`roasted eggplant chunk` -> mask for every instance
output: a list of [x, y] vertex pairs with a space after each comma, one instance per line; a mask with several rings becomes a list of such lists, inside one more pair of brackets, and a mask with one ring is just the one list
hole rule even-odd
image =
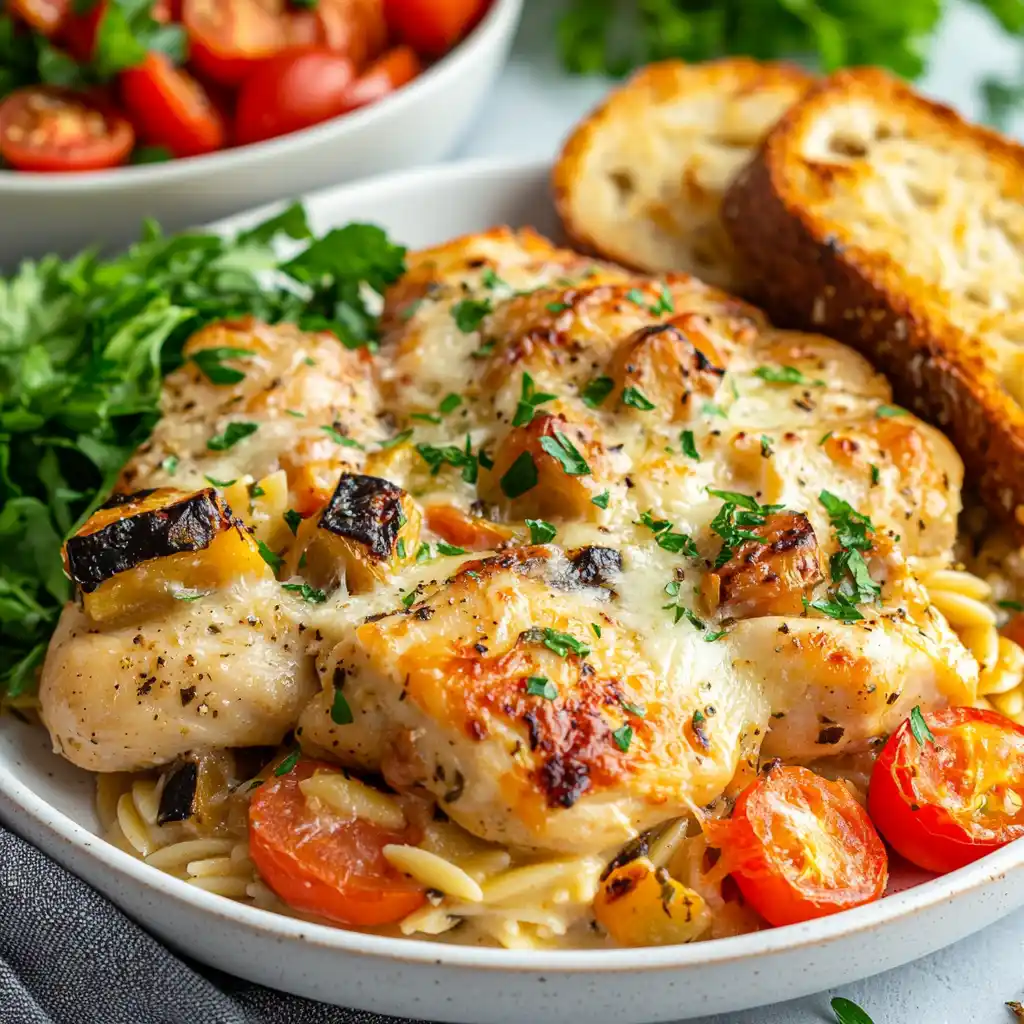
[[365, 592], [414, 558], [420, 532], [421, 514], [415, 502], [407, 492], [385, 479], [367, 475], [343, 473], [330, 500], [319, 515], [305, 521], [300, 528], [298, 549], [306, 555], [301, 573], [317, 586], [328, 589], [337, 586], [344, 577], [349, 593]]
[[191, 493], [165, 488], [128, 495], [119, 495], [101, 507], [63, 547], [65, 570], [80, 591], [85, 609], [93, 621], [102, 622], [130, 613], [152, 610], [186, 594], [217, 589], [242, 576], [270, 576], [270, 572], [250, 534], [212, 488]]
[[214, 827], [223, 823], [229, 811], [228, 804], [232, 790], [237, 781], [237, 774], [234, 755], [230, 750], [217, 752], [187, 754], [178, 762], [171, 766], [164, 776], [157, 817], [157, 825], [190, 820], [199, 826]]

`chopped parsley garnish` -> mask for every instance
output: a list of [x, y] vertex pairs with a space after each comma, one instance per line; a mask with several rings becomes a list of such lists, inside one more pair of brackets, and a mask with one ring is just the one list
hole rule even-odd
[[347, 725], [354, 723], [354, 717], [351, 709], [343, 692], [340, 688], [336, 688], [331, 708], [331, 718], [334, 723], [340, 725]]
[[656, 302], [649, 307], [650, 314], [657, 316], [666, 313], [671, 313], [675, 311], [674, 302], [665, 284], [661, 283], [659, 289], [659, 296]]
[[814, 609], [831, 618], [847, 623], [863, 620], [863, 616], [854, 603], [846, 596], [837, 590], [829, 600], [817, 600], [808, 602], [806, 598], [803, 599], [804, 607]]
[[464, 450], [452, 445], [444, 446], [436, 446], [425, 444], [416, 444], [416, 450], [428, 465], [431, 471], [431, 475], [437, 475], [442, 467], [446, 465], [460, 469], [462, 479], [467, 483], [476, 483], [478, 474], [478, 463], [471, 450], [471, 438], [467, 433]]
[[633, 738], [634, 733], [632, 727], [628, 725], [624, 725], [612, 732], [612, 738], [618, 748], [623, 752], [628, 752]]
[[829, 1003], [836, 1019], [836, 1024], [873, 1024], [871, 1017], [859, 1006], [850, 1000], [842, 997], [833, 997]]
[[542, 643], [560, 657], [567, 657], [570, 652], [575, 654], [582, 658], [586, 658], [591, 652], [590, 646], [568, 633], [558, 631], [546, 626], [543, 630]]
[[320, 428], [324, 432], [337, 444], [347, 447], [351, 447], [363, 450], [364, 446], [354, 439], [349, 437], [338, 430], [336, 426], [329, 425], [325, 425]]
[[172, 591], [173, 599], [189, 602], [194, 602], [208, 595], [212, 591], [203, 591], [185, 588]]
[[643, 292], [637, 288], [631, 288], [626, 294], [626, 299], [635, 305], [642, 307], [646, 307], [646, 298]]
[[270, 566], [275, 575], [279, 572], [283, 562], [282, 557], [273, 552], [263, 540], [258, 540], [257, 545], [259, 553], [268, 566]]
[[241, 441], [255, 433], [259, 428], [259, 424], [253, 422], [235, 421], [228, 424], [223, 432], [210, 438], [207, 442], [207, 448], [212, 451], [221, 451], [228, 450]]
[[525, 519], [526, 523], [530, 531], [530, 539], [532, 544], [546, 544], [554, 540], [557, 533], [556, 527], [547, 521], [534, 519]]
[[410, 413], [410, 419], [426, 422], [436, 425], [442, 422], [441, 416], [433, 413]]
[[162, 460], [159, 467], [171, 477], [175, 474], [180, 462], [178, 456], [174, 455], [169, 455]]
[[880, 480], [880, 469], [875, 463], [870, 465], [871, 482], [873, 486], [878, 484]]
[[210, 476], [205, 476], [204, 479], [214, 487], [223, 489], [231, 486], [236, 483], [236, 479], [226, 480], [219, 480]]
[[771, 446], [774, 440], [766, 435], [762, 435], [760, 439], [760, 448], [762, 457], [768, 458], [775, 453]]
[[416, 314], [423, 304], [425, 300], [422, 298], [418, 298], [403, 308], [399, 314], [400, 321], [405, 322], [409, 321]]
[[875, 409], [875, 416], [885, 418], [900, 417], [908, 414], [905, 409], [895, 406], [882, 404]]
[[290, 409], [286, 409], [285, 413], [294, 418], [305, 418], [305, 413], [297, 410]]
[[456, 556], [466, 554], [466, 550], [461, 547], [453, 545], [443, 541], [437, 541], [437, 549], [439, 554], [447, 556]]
[[765, 538], [748, 528], [765, 525], [768, 515], [782, 510], [782, 505], [762, 505], [752, 496], [736, 492], [708, 488], [708, 493], [723, 500], [724, 504], [710, 525], [712, 531], [721, 538], [723, 545], [715, 562], [715, 569], [720, 568], [733, 557], [736, 548], [746, 541], [765, 542]]
[[610, 492], [606, 490], [591, 499], [591, 503], [600, 508], [607, 509], [610, 497]]
[[829, 431], [821, 437], [818, 443], [820, 447], [823, 445], [834, 436], [834, 431]]
[[237, 369], [223, 365], [224, 360], [234, 360], [251, 359], [254, 354], [251, 350], [229, 347], [213, 347], [197, 351], [190, 356], [191, 360], [205, 377], [212, 383], [218, 385], [230, 385], [238, 383], [245, 378], [245, 373]]
[[649, 411], [655, 409], [655, 404], [650, 401], [640, 390], [632, 386], [628, 386], [623, 389], [621, 399], [623, 404], [641, 411]]
[[870, 519], [852, 508], [847, 502], [830, 492], [823, 490], [818, 497], [828, 514], [840, 550], [830, 557], [830, 573], [837, 595], [841, 595], [847, 604], [855, 605], [874, 602], [880, 596], [881, 588], [871, 578], [863, 553], [871, 549], [872, 541], [868, 535], [874, 533], [874, 527]]
[[479, 329], [483, 321], [492, 310], [492, 306], [489, 299], [478, 300], [474, 299], [463, 299], [451, 307], [451, 314], [459, 330], [464, 333], [471, 333]]
[[388, 450], [404, 443], [412, 438], [413, 434], [413, 429], [406, 429], [397, 434], [392, 437], [380, 442], [379, 447], [380, 450]]
[[546, 677], [542, 676], [532, 676], [527, 679], [526, 691], [529, 695], [541, 697], [547, 700], [552, 701], [558, 697], [558, 690], [555, 684]]
[[701, 458], [696, 446], [693, 431], [691, 430], [683, 430], [680, 435], [681, 449], [684, 455], [694, 460], [699, 462]]
[[497, 274], [492, 267], [485, 267], [481, 275], [481, 281], [485, 288], [489, 289], [493, 289], [500, 286], [508, 287], [507, 283], [501, 278]]
[[756, 368], [753, 372], [755, 376], [767, 382], [791, 385], [802, 385], [818, 387], [824, 386], [825, 381], [818, 379], [810, 380], [803, 372], [796, 368], [788, 365], [780, 366], [768, 366], [764, 365]]
[[596, 409], [601, 406], [614, 389], [614, 380], [606, 376], [600, 376], [589, 380], [582, 392], [582, 400], [589, 408]]
[[448, 393], [439, 404], [439, 410], [442, 415], [448, 415], [461, 405], [463, 401], [462, 396], [456, 393]]
[[543, 450], [558, 461], [567, 475], [588, 475], [591, 471], [589, 465], [579, 451], [564, 433], [556, 431], [554, 437], [544, 436], [540, 438], [540, 445]]
[[642, 513], [640, 518], [637, 522], [651, 530], [655, 535], [655, 541], [661, 549], [674, 553], [681, 553], [688, 557], [698, 557], [698, 552], [694, 541], [688, 534], [673, 531], [673, 525], [670, 521], [662, 519], [654, 519], [649, 510]]
[[500, 486], [503, 492], [508, 498], [513, 499], [518, 497], [532, 489], [538, 483], [538, 472], [532, 454], [527, 451], [522, 451], [500, 480]]
[[711, 643], [720, 639], [727, 634], [728, 630], [723, 629], [721, 630], [706, 632], [703, 638], [705, 642]]
[[274, 770], [275, 777], [281, 777], [290, 773], [294, 768], [298, 762], [301, 756], [301, 750], [295, 749], [286, 756]]
[[287, 583], [282, 585], [282, 589], [291, 592], [299, 594], [304, 600], [310, 603], [324, 603], [327, 599], [326, 593], [322, 590], [313, 587], [306, 583]]
[[1014, 600], [1006, 599], [997, 601], [997, 606], [1003, 609], [1015, 612], [1024, 612], [1024, 603]]
[[727, 418], [727, 414], [721, 406], [711, 401], [704, 401], [701, 407], [701, 414], [723, 418]]
[[909, 718], [911, 731], [915, 739], [920, 746], [924, 746], [927, 743], [935, 744], [935, 738], [923, 716], [920, 706], [915, 706], [911, 711]]
[[520, 398], [512, 422], [513, 426], [526, 426], [532, 421], [537, 411], [537, 406], [555, 399], [556, 395], [536, 391], [533, 379], [529, 373], [524, 372], [522, 377]]
[[398, 538], [396, 545], [396, 550], [397, 556], [401, 559], [405, 559], [406, 555], [406, 546], [404, 538]]
[[416, 596], [415, 589], [403, 595], [401, 601], [402, 605], [407, 609], [415, 602]]
[[494, 462], [491, 456], [482, 448], [478, 452], [477, 457], [480, 466], [488, 470], [493, 469]]
[[415, 560], [416, 564], [421, 564], [433, 558], [433, 552], [430, 543], [421, 543], [416, 553]]
[[568, 304], [558, 301], [554, 301], [546, 304], [546, 310], [551, 313], [556, 315], [570, 308]]
[[471, 358], [484, 359], [491, 355], [496, 347], [497, 341], [492, 339], [486, 342], [473, 352], [471, 354]]
[[641, 719], [646, 716], [646, 709], [639, 705], [629, 702], [619, 694], [618, 701], [623, 709]]
[[600, 639], [602, 635], [602, 628], [599, 624], [595, 623], [591, 623], [591, 627], [596, 637]]
[[288, 509], [283, 514], [283, 518], [293, 535], [297, 535], [297, 530], [303, 519], [302, 515], [297, 511], [293, 509]]

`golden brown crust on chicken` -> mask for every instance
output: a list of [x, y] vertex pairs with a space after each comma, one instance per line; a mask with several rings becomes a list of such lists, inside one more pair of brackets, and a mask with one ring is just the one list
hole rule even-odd
[[812, 77], [792, 65], [733, 58], [692, 65], [670, 60], [643, 68], [576, 127], [565, 144], [552, 175], [556, 205], [566, 231], [577, 246], [625, 265], [652, 272], [682, 270], [724, 287], [741, 288], [743, 276], [730, 241], [718, 222], [719, 207], [725, 188], [773, 122], [808, 87]]
[[923, 98], [900, 81], [875, 68], [839, 72], [813, 90], [779, 122], [750, 166], [737, 178], [726, 199], [722, 213], [734, 241], [757, 272], [758, 294], [776, 320], [829, 333], [865, 352], [894, 382], [897, 398], [938, 424], [957, 443], [989, 507], [1024, 531], [1024, 285], [1024, 218], [1019, 199], [1024, 183], [1024, 148], [988, 130], [966, 123], [950, 109]]

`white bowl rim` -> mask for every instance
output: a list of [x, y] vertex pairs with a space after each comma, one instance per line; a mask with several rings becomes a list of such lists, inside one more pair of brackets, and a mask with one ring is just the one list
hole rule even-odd
[[464, 73], [480, 48], [485, 48], [516, 29], [524, 0], [492, 0], [485, 15], [464, 39], [410, 83], [375, 103], [313, 126], [272, 139], [193, 157], [180, 158], [153, 164], [127, 165], [105, 170], [69, 173], [43, 173], [0, 169], [0, 195], [16, 193], [70, 194], [100, 191], [120, 186], [141, 187], [147, 184], [161, 186], [187, 179], [196, 174], [230, 172], [242, 164], [257, 165], [270, 161], [290, 149], [299, 152], [314, 149], [329, 136], [356, 132], [376, 117], [399, 116], [403, 110], [421, 100], [428, 101], [430, 92], [439, 90], [454, 77]]
[[[0, 802], [9, 802], [41, 828], [82, 855], [115, 872], [159, 898], [176, 900], [201, 913], [215, 915], [245, 930], [281, 941], [296, 940], [329, 950], [413, 964], [539, 974], [654, 971], [733, 963], [827, 943], [904, 918], [909, 918], [993, 884], [1024, 867], [1024, 840], [1013, 842], [956, 871], [923, 882], [870, 904], [812, 921], [686, 945], [624, 949], [511, 950], [376, 935], [289, 917], [239, 903], [200, 889], [148, 865], [105, 841], [41, 798], [6, 767], [0, 766]], [[550, 161], [514, 161], [485, 158], [393, 172], [312, 192], [299, 198], [308, 205], [339, 195], [356, 204], [363, 194], [399, 193], [443, 184], [457, 192], [460, 182], [492, 178], [499, 184], [512, 180], [535, 180], [551, 169]], [[284, 205], [276, 201], [207, 226], [211, 229], [256, 221]]]

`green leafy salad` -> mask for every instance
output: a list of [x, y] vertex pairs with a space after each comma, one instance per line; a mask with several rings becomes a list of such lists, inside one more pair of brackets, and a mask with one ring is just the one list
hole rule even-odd
[[126, 460], [157, 422], [162, 377], [180, 364], [183, 342], [204, 324], [249, 313], [268, 322], [293, 321], [305, 328], [331, 330], [349, 348], [376, 345], [375, 297], [403, 273], [405, 252], [375, 226], [354, 223], [315, 237], [301, 205], [293, 205], [270, 219], [232, 237], [203, 233], [164, 236], [156, 223], [145, 224], [142, 240], [124, 255], [109, 260], [88, 252], [66, 261], [55, 257], [24, 263], [12, 277], [0, 279], [0, 692], [14, 697], [32, 688], [50, 635], [71, 589], [61, 565], [60, 545], [106, 497]]

